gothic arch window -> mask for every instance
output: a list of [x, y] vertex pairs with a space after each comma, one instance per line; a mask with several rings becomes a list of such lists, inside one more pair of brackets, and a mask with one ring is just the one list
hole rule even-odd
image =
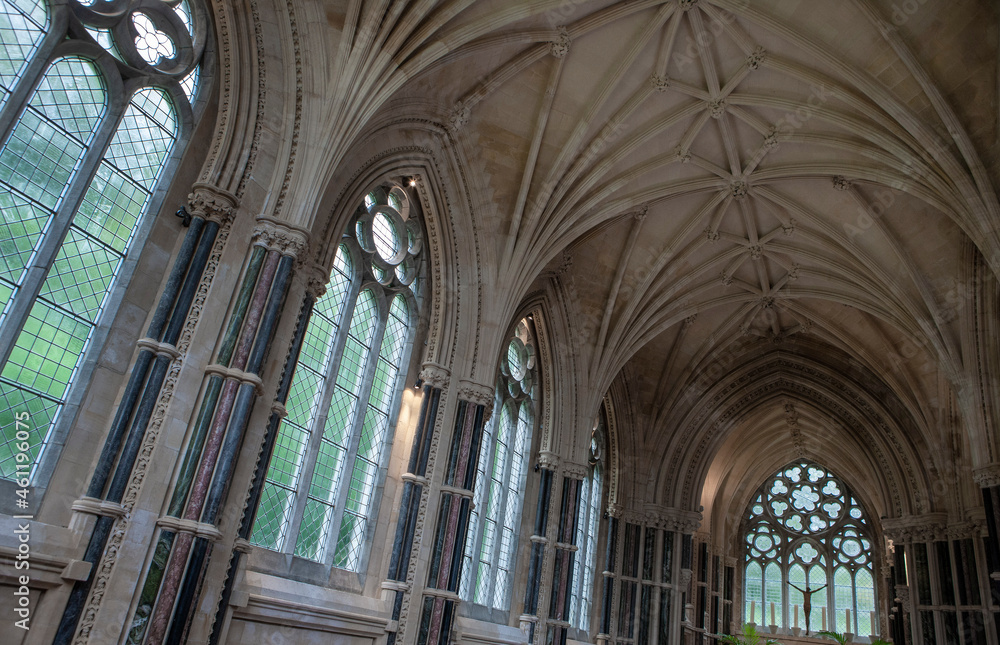
[[[793, 463], [773, 474], [756, 492], [745, 515], [745, 546], [744, 621], [770, 625], [772, 602], [774, 607], [774, 624], [786, 629], [794, 625], [795, 606], [804, 613], [804, 596], [796, 587], [809, 590], [827, 586], [811, 596], [810, 624], [813, 631], [822, 630], [824, 614], [827, 629], [864, 635], [872, 633], [872, 613], [876, 611], [870, 527], [861, 504], [845, 483], [823, 467], [814, 463], [802, 461]], [[800, 614], [799, 626], [804, 629], [805, 615]]]
[[591, 436], [589, 461], [590, 471], [581, 488], [579, 520], [577, 524], [576, 544], [578, 549], [574, 562], [573, 583], [570, 608], [570, 624], [582, 630], [589, 631], [591, 618], [592, 602], [595, 595], [594, 582], [603, 492], [605, 431], [604, 410], [603, 405]]
[[352, 571], [360, 571], [376, 510], [375, 491], [383, 478], [417, 317], [417, 260], [422, 244], [422, 234], [405, 192], [396, 185], [369, 192], [341, 241], [326, 290], [313, 307], [295, 370], [286, 409], [268, 470], [251, 540], [255, 545]]
[[0, 0], [0, 317], [0, 478], [39, 481], [40, 466], [54, 437], [68, 429], [83, 392], [72, 384], [86, 381], [95, 361], [85, 361], [89, 348], [100, 346], [151, 223], [146, 215], [157, 210], [194, 122], [192, 106], [198, 89], [201, 54], [207, 33], [206, 13], [197, 0], [147, 0], [143, 2]]
[[530, 316], [519, 321], [505, 346], [500, 362], [494, 410], [490, 422], [483, 432], [474, 488], [474, 506], [470, 516], [464, 555], [460, 596], [466, 600], [493, 610], [506, 610], [509, 605], [528, 457], [535, 426], [535, 408], [537, 397], [537, 366], [534, 324]]

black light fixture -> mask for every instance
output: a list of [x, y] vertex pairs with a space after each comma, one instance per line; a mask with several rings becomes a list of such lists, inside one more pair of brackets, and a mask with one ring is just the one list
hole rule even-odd
[[418, 377], [414, 385], [414, 389], [419, 390], [423, 384], [423, 382], [422, 378]]

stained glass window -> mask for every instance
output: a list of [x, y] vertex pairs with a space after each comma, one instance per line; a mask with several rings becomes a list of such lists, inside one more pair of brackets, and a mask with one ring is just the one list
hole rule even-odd
[[534, 418], [537, 372], [533, 321], [529, 316], [519, 322], [503, 350], [497, 382], [497, 394], [492, 426], [484, 427], [474, 488], [474, 506], [471, 512], [464, 556], [460, 596], [476, 604], [499, 610], [507, 609], [509, 602], [528, 455], [535, 425]]
[[363, 564], [365, 539], [373, 518], [375, 493], [388, 451], [390, 429], [395, 422], [416, 308], [415, 258], [419, 253], [420, 230], [415, 218], [410, 217], [407, 198], [401, 187], [380, 188], [367, 195], [336, 255], [326, 292], [314, 303], [295, 371], [286, 409], [267, 474], [251, 540], [256, 545], [356, 572]]
[[745, 537], [746, 559], [744, 593], [744, 621], [767, 625], [774, 624], [785, 630], [794, 626], [796, 612], [799, 616], [798, 626], [805, 630], [806, 593], [810, 604], [810, 629], [814, 632], [825, 629], [867, 636], [872, 633], [871, 614], [876, 610], [870, 530], [862, 506], [846, 485], [826, 469], [811, 462], [795, 462], [774, 474], [756, 492], [745, 516]]
[[602, 504], [602, 491], [604, 467], [605, 426], [603, 406], [591, 436], [589, 462], [590, 471], [581, 488], [580, 506], [576, 537], [577, 553], [574, 559], [569, 621], [571, 625], [586, 631], [590, 630], [591, 612], [595, 595], [594, 578], [596, 564], [598, 535]]
[[[102, 7], [100, 14], [83, 2], [50, 3], [45, 0], [0, 0], [0, 428], [0, 478], [34, 479], [58, 428], [66, 428], [73, 418], [72, 390], [84, 370], [87, 349], [102, 340], [101, 321], [112, 310], [115, 285], [126, 277], [127, 258], [139, 249], [143, 218], [156, 208], [165, 190], [166, 170], [177, 159], [193, 125], [192, 101], [196, 87], [184, 88], [183, 79], [196, 78], [205, 27], [202, 10], [196, 20], [187, 0], [150, 0], [140, 12], [131, 4]], [[115, 27], [126, 20], [136, 26], [135, 32]], [[178, 10], [186, 14], [186, 22], [176, 18]], [[156, 58], [141, 54], [155, 50]], [[173, 20], [149, 17], [171, 15]], [[27, 417], [27, 425], [14, 422]]]

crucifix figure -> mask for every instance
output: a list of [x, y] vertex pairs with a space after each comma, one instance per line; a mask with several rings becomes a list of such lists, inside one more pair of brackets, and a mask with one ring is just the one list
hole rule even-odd
[[810, 634], [811, 596], [829, 585], [824, 585], [815, 589], [812, 589], [807, 581], [805, 589], [799, 587], [793, 583], [789, 582], [789, 585], [800, 591], [803, 595], [803, 608], [805, 615], [806, 634]]

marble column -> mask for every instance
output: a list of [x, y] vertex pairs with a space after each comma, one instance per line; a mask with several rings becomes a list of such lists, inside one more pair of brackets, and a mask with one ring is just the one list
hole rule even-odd
[[416, 641], [418, 645], [448, 645], [459, 602], [458, 587], [460, 582], [478, 459], [484, 424], [493, 405], [493, 388], [463, 380], [459, 385], [457, 412], [451, 440], [446, 471], [440, 494], [440, 500], [427, 582], [421, 598], [419, 623]]
[[214, 363], [207, 368], [205, 394], [184, 454], [182, 468], [172, 494], [167, 514], [157, 521], [160, 532], [127, 638], [128, 643], [156, 645], [182, 642], [211, 543], [221, 538], [216, 522], [253, 404], [263, 390], [260, 374], [291, 276], [294, 259], [306, 246], [304, 235], [270, 221], [257, 224], [242, 283], [239, 290]]
[[54, 644], [69, 643], [79, 628], [89, 634], [89, 624], [79, 625], [85, 606], [91, 607], [90, 616], [94, 615], [103, 595], [95, 596], [91, 591], [100, 564], [104, 580], [110, 575], [117, 549], [109, 547], [109, 538], [124, 535], [126, 510], [122, 504], [153, 413], [170, 367], [182, 361], [177, 345], [221, 230], [228, 230], [237, 201], [234, 196], [214, 186], [195, 184], [189, 197], [188, 210], [191, 216], [189, 226], [145, 336], [137, 342], [138, 354], [85, 497], [74, 503], [73, 508], [77, 513], [97, 516], [83, 560], [92, 564], [92, 575], [75, 584], [60, 622]]

